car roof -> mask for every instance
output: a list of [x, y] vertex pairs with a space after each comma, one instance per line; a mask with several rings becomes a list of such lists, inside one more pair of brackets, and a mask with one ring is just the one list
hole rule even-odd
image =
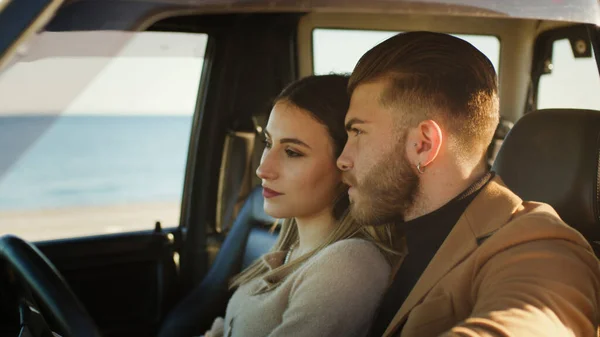
[[[451, 0], [152, 0], [153, 3], [160, 3], [168, 5], [183, 6], [202, 13], [285, 12], [313, 12], [388, 13], [467, 16], [474, 17], [490, 17], [530, 19], [562, 21], [600, 25], [600, 5], [598, 0]], [[116, 0], [126, 2], [147, 2], [150, 0]], [[88, 2], [107, 0], [84, 0]], [[77, 2], [82, 0], [72, 0]]]

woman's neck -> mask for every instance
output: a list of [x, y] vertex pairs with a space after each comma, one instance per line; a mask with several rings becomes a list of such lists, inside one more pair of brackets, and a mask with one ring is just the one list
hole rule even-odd
[[330, 209], [325, 209], [324, 211], [306, 217], [296, 218], [296, 222], [298, 230], [299, 240], [299, 245], [293, 249], [296, 251], [293, 255], [297, 257], [309, 252], [321, 245], [335, 228], [336, 222]]

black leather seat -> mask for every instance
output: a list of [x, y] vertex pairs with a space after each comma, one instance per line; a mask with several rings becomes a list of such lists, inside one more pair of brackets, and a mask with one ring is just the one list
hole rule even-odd
[[224, 315], [227, 303], [231, 294], [228, 288], [230, 278], [247, 267], [255, 260], [268, 251], [275, 243], [278, 234], [269, 232], [270, 225], [276, 220], [264, 213], [263, 204], [262, 188], [257, 187], [250, 193], [236, 219], [212, 265], [203, 281], [178, 304], [169, 314], [162, 325], [158, 336], [165, 337], [182, 337], [199, 336], [209, 329], [215, 317]]
[[597, 256], [600, 251], [600, 171], [599, 165], [600, 155], [600, 111], [565, 109], [551, 109], [528, 113], [517, 122], [507, 136], [493, 166], [493, 170], [499, 174], [509, 188], [523, 199], [547, 203], [554, 207], [564, 221], [582, 233], [594, 248]]

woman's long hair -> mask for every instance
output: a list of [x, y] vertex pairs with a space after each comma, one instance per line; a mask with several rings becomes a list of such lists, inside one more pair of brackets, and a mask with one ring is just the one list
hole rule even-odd
[[[285, 101], [294, 105], [304, 110], [320, 123], [326, 126], [334, 148], [334, 161], [341, 154], [347, 140], [347, 134], [344, 124], [345, 116], [349, 106], [349, 97], [347, 92], [348, 76], [342, 75], [322, 75], [306, 77], [294, 82], [284, 89], [278, 97], [274, 100], [274, 104]], [[334, 218], [338, 223], [333, 231], [321, 245], [312, 251], [271, 271], [260, 260], [256, 261], [232, 280], [230, 288], [238, 287], [258, 277], [265, 276], [275, 271], [280, 272], [285, 269], [291, 271], [329, 245], [338, 241], [350, 238], [360, 238], [373, 242], [391, 265], [399, 258], [399, 253], [394, 250], [395, 243], [391, 225], [383, 225], [375, 227], [359, 225], [348, 213], [349, 201], [347, 190], [341, 183], [339, 193], [336, 200], [332, 200]], [[274, 226], [281, 225], [279, 237], [271, 252], [278, 251], [287, 251], [299, 241], [298, 229], [295, 218], [289, 218]]]

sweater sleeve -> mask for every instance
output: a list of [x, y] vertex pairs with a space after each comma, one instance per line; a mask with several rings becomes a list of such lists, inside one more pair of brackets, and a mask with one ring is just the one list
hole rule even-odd
[[292, 336], [296, 337], [323, 336], [365, 336], [367, 332], [382, 295], [386, 288], [389, 278], [390, 268], [383, 256], [373, 244], [363, 240], [351, 239], [336, 243], [326, 248], [314, 262], [305, 269], [295, 282], [291, 290], [288, 308], [284, 312], [282, 322], [268, 336], [273, 337]]

